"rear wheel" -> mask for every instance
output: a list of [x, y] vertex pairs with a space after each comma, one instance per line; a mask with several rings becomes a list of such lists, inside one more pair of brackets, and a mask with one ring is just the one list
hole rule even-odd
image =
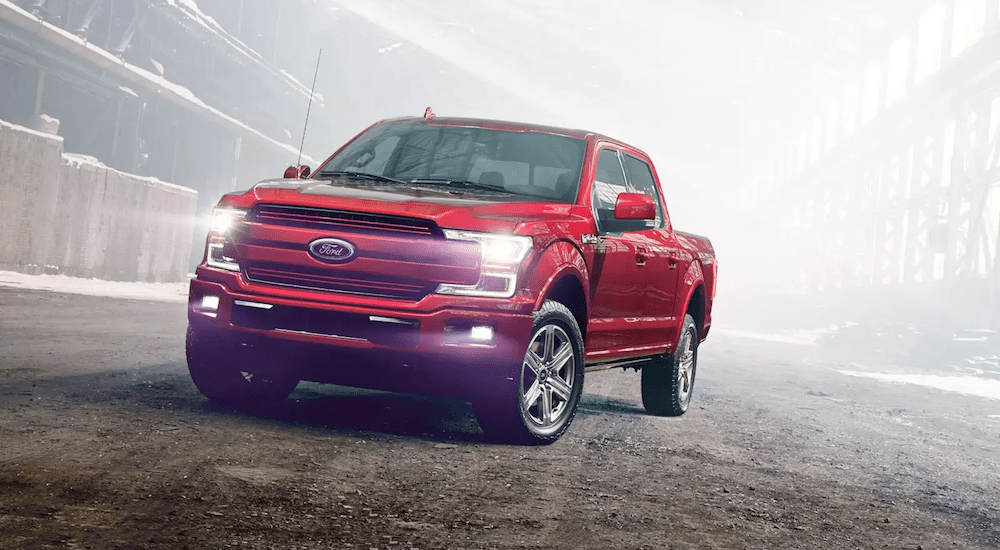
[[686, 314], [678, 343], [674, 354], [661, 356], [649, 364], [643, 367], [641, 380], [643, 405], [648, 413], [659, 416], [679, 416], [684, 414], [688, 408], [692, 396], [697, 364], [697, 354], [698, 338], [696, 326], [692, 315]]
[[297, 379], [280, 373], [280, 364], [266, 364], [281, 361], [266, 354], [253, 356], [251, 350], [241, 350], [233, 346], [220, 345], [189, 326], [187, 330], [187, 341], [186, 350], [189, 372], [196, 387], [212, 402], [229, 406], [243, 406], [276, 402], [286, 399], [299, 383]]
[[531, 336], [520, 369], [515, 391], [483, 398], [474, 402], [479, 423], [488, 436], [510, 442], [533, 445], [548, 444], [557, 440], [568, 428], [576, 412], [583, 385], [583, 340], [579, 326], [574, 316], [562, 303], [547, 300], [535, 315]]

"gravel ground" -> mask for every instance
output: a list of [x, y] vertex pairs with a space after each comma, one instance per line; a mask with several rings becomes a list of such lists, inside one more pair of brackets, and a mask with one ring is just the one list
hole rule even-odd
[[[849, 326], [776, 339], [775, 334], [728, 331], [721, 320], [701, 350], [695, 400], [687, 415], [674, 419], [647, 417], [641, 406], [637, 373], [589, 373], [580, 412], [566, 436], [549, 447], [496, 446], [485, 441], [466, 402], [302, 383], [288, 401], [265, 410], [235, 411], [209, 406], [190, 382], [184, 362], [185, 305], [0, 288], [0, 548], [190, 549], [256, 548], [557, 548], [1000, 548], [1000, 400], [847, 375], [842, 372], [929, 373], [924, 349]], [[977, 349], [979, 363], [937, 364], [939, 375], [972, 377], [988, 390], [996, 382], [990, 356]]]

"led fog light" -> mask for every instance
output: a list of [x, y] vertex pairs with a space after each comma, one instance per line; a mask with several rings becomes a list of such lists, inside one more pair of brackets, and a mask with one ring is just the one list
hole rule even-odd
[[469, 336], [470, 340], [482, 342], [488, 342], [493, 340], [494, 336], [494, 330], [492, 326], [485, 325], [483, 326], [473, 326], [470, 331]]
[[450, 324], [445, 327], [444, 336], [444, 344], [458, 346], [488, 346], [494, 344], [496, 338], [495, 327], [491, 325], [474, 325], [468, 322], [460, 322], [456, 324]]
[[220, 299], [219, 296], [213, 295], [204, 295], [201, 304], [201, 308], [206, 310], [217, 311], [220, 303]]

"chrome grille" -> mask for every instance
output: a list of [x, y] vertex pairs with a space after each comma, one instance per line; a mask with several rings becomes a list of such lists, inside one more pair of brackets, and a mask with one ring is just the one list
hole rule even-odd
[[247, 220], [272, 225], [319, 229], [326, 231], [346, 230], [351, 231], [363, 230], [404, 234], [412, 236], [417, 235], [438, 236], [442, 233], [433, 221], [401, 216], [295, 206], [262, 204], [255, 207], [250, 211]]
[[250, 262], [244, 268], [244, 276], [251, 282], [314, 290], [418, 301], [433, 290], [427, 282], [396, 277], [376, 276], [354, 276], [350, 273], [332, 272], [328, 270], [305, 269], [297, 267], [290, 271], [291, 266], [276, 265], [259, 262]]

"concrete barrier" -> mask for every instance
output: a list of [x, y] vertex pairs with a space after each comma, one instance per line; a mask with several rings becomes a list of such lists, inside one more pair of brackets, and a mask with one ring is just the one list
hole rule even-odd
[[114, 170], [89, 157], [64, 154], [62, 138], [0, 121], [0, 269], [31, 273], [58, 273], [73, 276], [122, 281], [173, 282], [185, 280], [192, 244], [197, 198], [196, 190]]

